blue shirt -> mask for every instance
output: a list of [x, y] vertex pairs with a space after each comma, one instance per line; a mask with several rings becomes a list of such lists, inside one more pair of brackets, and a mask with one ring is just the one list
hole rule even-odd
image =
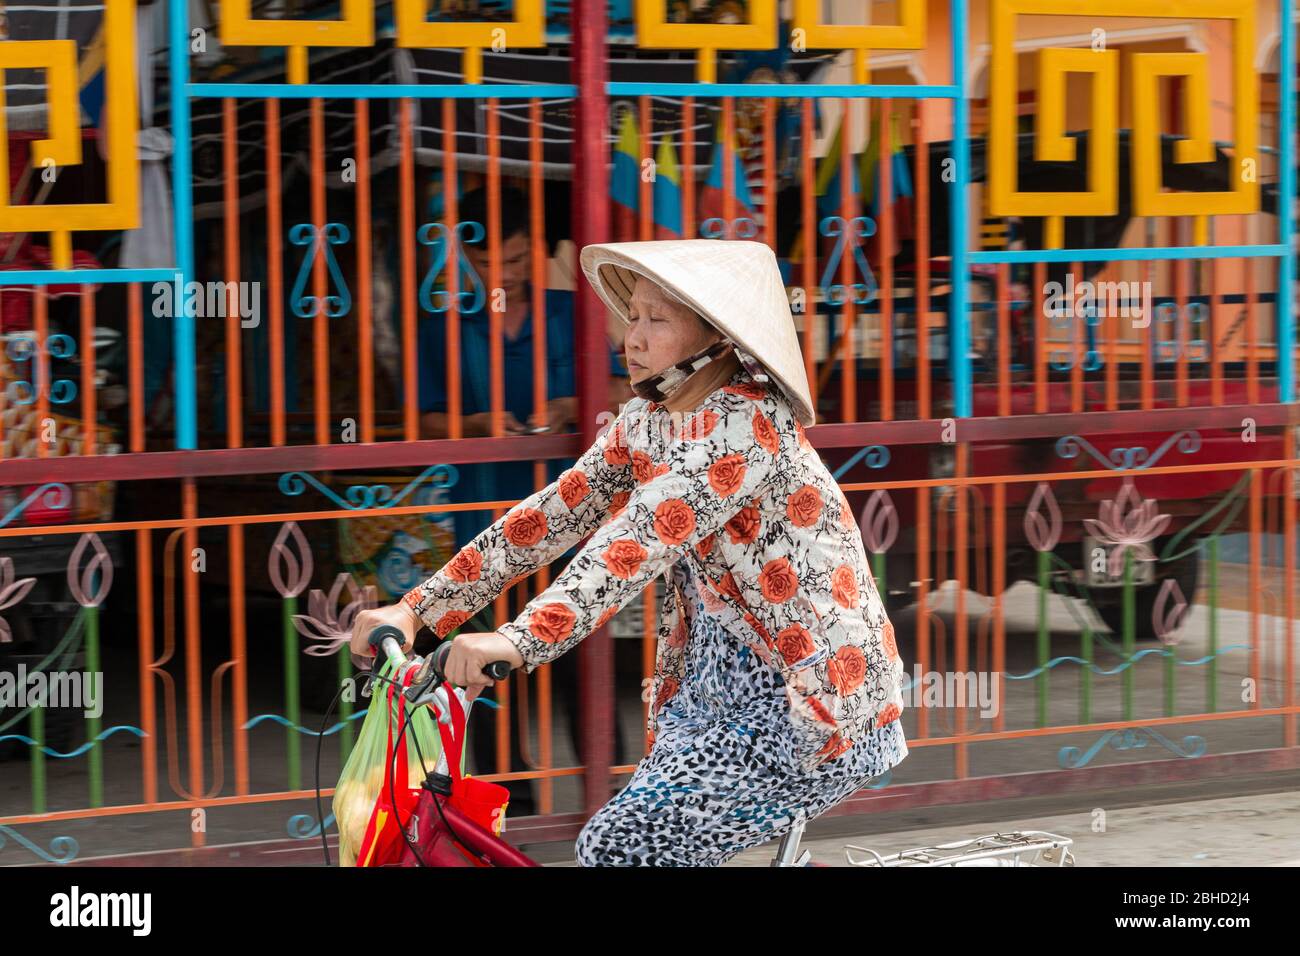
[[[574, 313], [574, 293], [566, 290], [545, 290], [548, 399], [573, 396], [576, 392]], [[490, 411], [490, 323], [486, 309], [460, 314], [461, 411], [464, 416]], [[536, 491], [532, 468], [514, 462], [457, 464], [458, 480], [449, 490], [450, 502], [524, 499]], [[531, 284], [526, 282], [523, 293], [531, 307], [516, 337], [503, 334], [504, 408], [523, 424], [533, 412], [533, 336]], [[419, 405], [422, 412], [447, 412], [448, 406], [446, 379], [446, 317], [443, 312], [421, 318], [418, 331]], [[492, 522], [491, 511], [453, 513], [458, 546], [463, 546]], [[554, 481], [575, 459], [548, 459], [547, 482]], [[617, 351], [609, 348], [610, 376], [628, 376]]]

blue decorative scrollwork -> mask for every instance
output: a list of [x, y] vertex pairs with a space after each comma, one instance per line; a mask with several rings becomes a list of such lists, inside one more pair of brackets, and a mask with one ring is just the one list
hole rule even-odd
[[758, 231], [758, 225], [752, 218], [741, 216], [729, 222], [721, 217], [712, 217], [704, 220], [700, 225], [700, 233], [702, 238], [715, 239], [736, 239], [743, 240], [756, 238]]
[[[288, 822], [287, 829], [290, 836], [295, 839], [310, 839], [319, 836], [322, 828], [320, 823], [315, 817], [308, 814], [298, 814], [291, 817]], [[325, 817], [324, 826], [327, 830], [335, 821], [335, 815], [331, 812]]]
[[[1162, 326], [1170, 326], [1171, 338], [1163, 339], [1158, 335], [1153, 335], [1152, 344], [1155, 362], [1173, 362], [1178, 360], [1180, 353], [1189, 361], [1206, 362], [1209, 355], [1207, 341], [1203, 338], [1189, 339], [1185, 345], [1180, 341], [1178, 333], [1179, 309], [1175, 303], [1163, 302], [1154, 308], [1157, 331]], [[1202, 330], [1208, 325], [1209, 311], [1206, 303], [1196, 301], [1185, 304], [1183, 310], [1189, 330], [1198, 328]]]
[[[856, 217], [847, 224], [842, 216], [827, 216], [819, 222], [820, 235], [838, 237], [820, 281], [827, 301], [834, 305], [843, 305], [847, 291], [845, 286], [833, 282], [833, 277], [838, 273], [849, 238], [849, 227], [854, 228], [857, 238], [865, 239], [876, 233], [876, 223], [868, 217], [862, 216]], [[858, 270], [864, 281], [851, 287], [855, 294], [853, 304], [864, 305], [874, 300], [879, 289], [861, 244], [855, 241], [853, 245], [853, 252]]]
[[1093, 759], [1106, 743], [1110, 743], [1114, 749], [1121, 751], [1146, 748], [1149, 737], [1179, 757], [1193, 759], [1204, 755], [1206, 751], [1206, 740], [1202, 737], [1194, 735], [1184, 736], [1181, 747], [1152, 729], [1143, 727], [1137, 727], [1108, 731], [1085, 751], [1073, 746], [1062, 747], [1057, 756], [1062, 769], [1079, 769]]
[[[129, 725], [117, 725], [100, 732], [93, 740], [84, 743], [73, 751], [65, 753], [53, 750], [47, 746], [42, 745], [40, 749], [48, 756], [61, 759], [65, 759], [77, 757], [91, 750], [95, 744], [104, 740], [120, 731], [130, 732], [142, 738], [147, 735], [139, 728]], [[35, 745], [38, 741], [25, 735], [17, 734], [0, 736], [0, 742], [8, 740], [18, 740], [29, 746]]]
[[49, 851], [45, 850], [26, 838], [10, 827], [0, 824], [0, 848], [5, 845], [5, 833], [33, 853], [50, 863], [65, 864], [75, 859], [79, 852], [79, 844], [74, 838], [66, 836], [58, 836], [51, 841]]
[[[417, 242], [431, 248], [432, 261], [420, 284], [418, 297], [421, 308], [427, 312], [436, 313], [448, 311], [451, 297], [449, 290], [434, 290], [436, 279], [446, 265], [450, 243], [445, 225], [439, 221], [420, 226], [417, 232]], [[458, 274], [468, 278], [469, 291], [459, 287], [456, 295], [458, 312], [475, 312], [483, 308], [486, 298], [486, 289], [482, 279], [464, 254], [464, 243], [480, 243], [485, 233], [483, 225], [475, 220], [465, 220], [455, 225]], [[440, 296], [440, 300], [435, 301], [435, 295]], [[461, 234], [468, 231], [468, 237]]]
[[278, 485], [282, 493], [291, 496], [301, 495], [309, 484], [340, 507], [349, 510], [364, 510], [397, 506], [419, 486], [428, 479], [434, 487], [449, 488], [458, 481], [458, 470], [451, 464], [432, 465], [410, 482], [400, 493], [394, 494], [392, 488], [385, 484], [367, 485], [354, 485], [347, 488], [344, 499], [308, 472], [289, 472], [281, 475]]
[[[351, 297], [331, 247], [347, 243], [351, 237], [348, 228], [343, 223], [326, 223], [319, 235], [314, 224], [304, 223], [293, 226], [289, 232], [289, 241], [296, 246], [310, 246], [301, 263], [290, 297], [291, 307], [295, 315], [304, 318], [315, 317], [323, 306], [328, 317], [338, 317], [347, 313], [351, 306]], [[304, 293], [316, 259], [320, 254], [324, 256], [337, 295], [325, 295], [322, 300]]]
[[1180, 452], [1187, 455], [1193, 454], [1200, 450], [1201, 440], [1199, 433], [1194, 431], [1179, 431], [1171, 436], [1152, 453], [1140, 446], [1113, 449], [1108, 456], [1104, 456], [1084, 438], [1076, 435], [1064, 436], [1056, 442], [1056, 451], [1061, 458], [1074, 458], [1083, 450], [1099, 463], [1110, 470], [1144, 469], [1154, 466], [1167, 451], [1176, 444]]
[[71, 490], [67, 484], [56, 482], [48, 482], [35, 489], [0, 519], [0, 528], [4, 527], [23, 513], [37, 498], [43, 498], [42, 503], [44, 507], [57, 510], [68, 507], [71, 500]]
[[870, 445], [860, 449], [844, 463], [836, 468], [832, 476], [837, 480], [859, 461], [864, 461], [867, 467], [873, 469], [879, 469], [885, 467], [892, 458], [888, 448], [882, 445]]
[[[1017, 674], [1009, 673], [1003, 675], [1009, 680], [1030, 680], [1062, 663], [1071, 662], [1086, 666], [1098, 675], [1109, 676], [1119, 673], [1131, 666], [1144, 657], [1153, 654], [1164, 656], [1171, 655], [1173, 651], [1167, 648], [1148, 648], [1137, 652], [1114, 668], [1103, 668], [1094, 663], [1078, 657], [1067, 655], [1055, 658], [1029, 671]], [[1201, 666], [1233, 649], [1250, 649], [1248, 644], [1232, 644], [1217, 649], [1215, 653], [1196, 659], [1176, 660], [1175, 663], [1181, 666]]]
[[[8, 387], [8, 397], [12, 403], [19, 405], [33, 404], [46, 383], [38, 381], [36, 370], [40, 364], [36, 359], [38, 350], [34, 334], [15, 335], [7, 344], [6, 353], [9, 359], [16, 363], [28, 362], [31, 366], [30, 380], [12, 380]], [[76, 341], [69, 336], [60, 333], [47, 336], [44, 352], [51, 358], [66, 360], [74, 358], [76, 354]], [[49, 384], [47, 392], [50, 401], [56, 404], [66, 404], [72, 402], [78, 394], [76, 383], [68, 379], [55, 379]]]

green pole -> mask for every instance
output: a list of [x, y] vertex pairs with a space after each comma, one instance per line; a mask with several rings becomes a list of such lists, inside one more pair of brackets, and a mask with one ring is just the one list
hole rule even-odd
[[31, 747], [31, 768], [33, 813], [46, 813], [46, 777], [43, 752], [42, 747], [44, 743], [44, 706], [38, 705], [32, 708], [29, 716], [30, 728], [30, 736], [34, 741]]
[[877, 590], [881, 597], [882, 603], [884, 602], [887, 587], [885, 573], [885, 554], [882, 552], [872, 554], [873, 573]]
[[301, 788], [300, 740], [297, 728], [300, 724], [299, 703], [300, 697], [297, 646], [293, 621], [297, 603], [295, 597], [285, 597], [282, 605], [283, 617], [285, 684], [285, 715], [290, 724], [286, 729], [287, 739], [287, 754], [290, 790], [297, 790]]
[[1206, 709], [1210, 714], [1217, 711], [1217, 670], [1218, 614], [1218, 536], [1212, 536], [1209, 541], [1209, 594], [1210, 610], [1209, 633], [1209, 660]]
[[1136, 612], [1131, 551], [1126, 549], [1124, 555], [1123, 586], [1122, 594], [1123, 626], [1122, 643], [1126, 664], [1123, 674], [1123, 719], [1131, 721], [1133, 711], [1134, 669], [1133, 656], [1135, 652], [1135, 620]]
[[1038, 665], [1041, 669], [1036, 682], [1037, 688], [1037, 727], [1047, 726], [1049, 675], [1046, 667], [1050, 649], [1050, 638], [1047, 603], [1050, 567], [1050, 551], [1038, 551], [1038, 624], [1037, 651]]
[[[353, 728], [349, 719], [353, 713], [353, 704], [345, 693], [340, 702], [340, 719], [344, 722], [340, 734], [340, 766], [345, 765], [353, 745]], [[341, 688], [352, 676], [352, 668], [349, 651], [349, 645], [345, 643], [337, 651], [338, 677]]]
[[1086, 662], [1082, 669], [1080, 688], [1081, 694], [1080, 722], [1085, 724], [1091, 722], [1092, 668], [1094, 651], [1092, 630], [1085, 620], [1081, 637], [1081, 658]]
[[[91, 807], [99, 807], [103, 805], [103, 753], [102, 742], [97, 740], [101, 727], [101, 721], [99, 717], [86, 718], [88, 741], [90, 745], [89, 759], [90, 797]], [[86, 661], [87, 679], [96, 681], [96, 690], [102, 694], [102, 686], [98, 686], [98, 674], [100, 670], [100, 657], [98, 615], [98, 607], [91, 606], [84, 609], [86, 616]]]

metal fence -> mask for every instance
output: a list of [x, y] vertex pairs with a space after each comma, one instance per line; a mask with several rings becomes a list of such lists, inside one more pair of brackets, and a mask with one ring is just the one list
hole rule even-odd
[[[533, 488], [591, 443], [617, 391], [605, 365], [606, 318], [578, 280], [573, 337], [576, 431], [536, 437], [505, 434], [506, 338], [499, 312], [486, 308], [488, 435], [465, 433], [462, 315], [503, 285], [502, 185], [511, 178], [528, 199], [526, 267], [534, 316], [545, 312], [554, 243], [685, 235], [769, 242], [783, 264], [819, 414], [808, 433], [853, 502], [910, 671], [904, 722], [913, 756], [834, 813], [1296, 766], [1295, 588], [1297, 467], [1293, 296], [1294, 108], [1292, 3], [1204, 0], [1143, 4], [1071, 0], [952, 0], [941, 23], [923, 0], [899, 0], [885, 25], [823, 24], [812, 0], [749, 0], [745, 24], [667, 23], [660, 3], [637, 4], [635, 45], [607, 44], [603, 4], [574, 0], [572, 32], [539, 0], [515, 0], [512, 20], [429, 22], [426, 3], [343, 0], [337, 19], [255, 20], [248, 3], [223, 3], [220, 25], [191, 25], [184, 2], [168, 0], [165, 76], [137, 77], [135, 4], [108, 0], [97, 40], [0, 40], [0, 70], [44, 72], [47, 139], [6, 129], [12, 198], [0, 210], [12, 254], [0, 293], [6, 343], [0, 544], [0, 660], [13, 674], [101, 674], [102, 706], [68, 710], [0, 697], [0, 862], [60, 861], [251, 842], [282, 861], [320, 836], [313, 777], [324, 702], [353, 674], [344, 643], [357, 610], [389, 601], [455, 553], [455, 513], [500, 517], [514, 500], [451, 500], [461, 470], [482, 462], [532, 463]], [[571, 838], [640, 756], [614, 766], [616, 715], [642, 717], [655, 650], [657, 602], [648, 589], [630, 641], [599, 631], [580, 647], [576, 689], [552, 685], [552, 665], [495, 685], [491, 779], [535, 782], [536, 813], [509, 823], [518, 842]], [[102, 59], [102, 161], [78, 121], [77, 63]], [[324, 730], [324, 794], [350, 748], [361, 709], [350, 699]], [[430, 360], [446, 375], [448, 433], [428, 438], [419, 376]], [[113, 237], [163, 227], [167, 262], [123, 265]], [[555, 573], [545, 568], [496, 600], [479, 625], [507, 619]], [[532, 340], [533, 407], [544, 411], [551, 368], [544, 321]], [[467, 173], [487, 188], [487, 221], [462, 219], [457, 205]], [[848, 50], [845, 83], [798, 71]], [[259, 56], [215, 71], [200, 54], [219, 46]], [[761, 79], [728, 80], [752, 56], [779, 60]], [[136, 149], [138, 130], [170, 132], [171, 151]], [[465, 244], [487, 232], [486, 275], [466, 258]], [[1222, 44], [1164, 32], [1192, 22]], [[1231, 93], [1226, 121], [1210, 100]]]

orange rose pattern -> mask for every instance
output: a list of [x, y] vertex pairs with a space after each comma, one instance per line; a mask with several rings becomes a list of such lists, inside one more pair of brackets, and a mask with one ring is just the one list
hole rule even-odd
[[819, 520], [822, 510], [822, 498], [820, 492], [814, 487], [810, 485], [804, 485], [787, 498], [786, 513], [792, 523], [799, 527], [808, 527], [814, 524]]
[[659, 504], [655, 511], [654, 530], [660, 541], [671, 548], [684, 542], [696, 526], [695, 513], [688, 504], [680, 499], [670, 499]]
[[788, 558], [782, 557], [764, 565], [759, 576], [760, 587], [765, 600], [779, 605], [793, 597], [799, 586], [798, 577]]
[[735, 494], [740, 488], [744, 480], [747, 465], [744, 454], [733, 454], [714, 463], [708, 470], [708, 478], [710, 486], [717, 495], [724, 497]]
[[467, 546], [459, 551], [447, 565], [447, 573], [454, 580], [460, 582], [470, 582], [478, 579], [482, 568], [482, 555], [471, 546]]
[[[903, 666], [895, 636], [872, 582], [860, 532], [842, 491], [810, 442], [789, 401], [777, 385], [757, 383], [743, 368], [671, 428], [675, 412], [638, 398], [627, 402], [613, 425], [556, 481], [525, 499], [468, 543], [439, 571], [402, 598], [442, 638], [497, 598], [508, 583], [524, 579], [576, 547], [568, 566], [512, 620], [496, 628], [519, 648], [527, 673], [567, 652], [653, 582], [690, 564], [699, 572], [701, 607], [738, 630], [747, 646], [786, 677], [790, 721], [797, 731], [799, 765], [807, 771], [867, 738], [872, 727], [902, 715]], [[656, 704], [647, 716], [647, 731], [653, 739], [657, 711], [681, 687], [691, 638], [681, 626], [687, 610], [667, 599], [659, 613]]]
[[858, 603], [858, 588], [855, 576], [852, 568], [846, 565], [839, 565], [832, 575], [832, 596], [837, 604], [845, 608], [856, 608]]
[[509, 512], [505, 517], [504, 532], [507, 540], [517, 547], [532, 547], [542, 540], [547, 530], [547, 519], [545, 514], [532, 508], [522, 508]]
[[751, 544], [757, 537], [761, 523], [761, 516], [758, 508], [750, 504], [744, 508], [725, 524], [725, 528], [730, 538], [732, 544]]
[[590, 492], [590, 486], [586, 476], [583, 472], [570, 469], [559, 477], [559, 492], [567, 507], [573, 510]]
[[613, 542], [601, 555], [606, 568], [617, 577], [626, 580], [632, 578], [648, 556], [647, 550], [634, 540], [624, 539]]

